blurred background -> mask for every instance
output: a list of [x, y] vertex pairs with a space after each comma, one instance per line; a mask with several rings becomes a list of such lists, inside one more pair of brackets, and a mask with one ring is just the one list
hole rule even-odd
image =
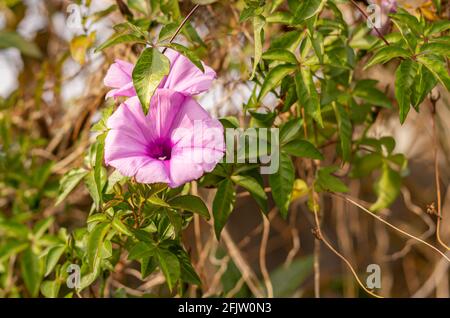
[[[87, 190], [79, 186], [63, 205], [54, 206], [59, 180], [63, 174], [82, 163], [84, 154], [92, 140], [90, 128], [100, 117], [100, 109], [113, 101], [105, 101], [106, 88], [102, 81], [108, 67], [117, 58], [134, 62], [139, 54], [134, 47], [123, 44], [95, 54], [94, 49], [112, 34], [112, 26], [123, 19], [115, 1], [0, 0], [0, 165], [0, 219], [20, 212], [30, 225], [36, 220], [52, 216], [56, 218], [52, 231], [65, 226], [69, 231], [85, 225], [91, 202]], [[270, 228], [264, 226], [256, 203], [242, 191], [223, 240], [217, 241], [210, 225], [198, 219], [186, 232], [185, 243], [203, 283], [203, 295], [249, 296], [262, 284], [261, 263], [262, 243], [276, 297], [313, 297], [319, 282], [320, 297], [366, 297], [345, 264], [324, 246], [316, 243], [313, 234], [313, 215], [305, 206], [305, 198], [300, 197], [292, 204], [288, 220], [282, 220], [277, 213], [269, 213]], [[381, 288], [375, 292], [387, 297], [449, 297], [449, 263], [434, 251], [391, 229], [342, 199], [324, 196], [322, 200], [322, 228], [334, 246], [350, 261], [364, 283], [370, 274], [366, 271], [368, 264], [379, 264], [381, 271]], [[433, 136], [432, 104], [427, 99], [418, 114], [412, 110], [405, 124], [401, 126], [395, 109], [382, 111], [370, 132], [374, 137], [393, 136], [396, 142], [395, 152], [404, 153], [408, 159], [409, 175], [404, 179], [401, 194], [392, 207], [381, 212], [381, 216], [402, 229], [434, 244], [436, 217], [433, 213], [436, 197], [434, 147], [438, 147], [439, 178], [443, 212], [441, 234], [443, 242], [450, 242], [450, 140], [450, 105], [448, 92], [440, 86], [433, 91], [433, 96], [439, 96], [436, 105], [437, 140]], [[211, 90], [199, 97], [200, 103], [215, 116], [235, 115], [243, 122], [242, 106], [251, 95], [253, 84], [247, 80], [253, 52], [252, 27], [250, 23], [240, 23], [237, 7], [244, 6], [244, 1], [219, 1], [218, 4], [202, 6], [191, 19], [191, 23], [208, 48], [198, 52], [201, 58], [217, 72], [218, 77]], [[133, 268], [117, 269], [111, 283], [119, 295], [139, 296], [163, 283], [163, 278], [154, 275], [142, 283]], [[393, 99], [394, 65], [388, 64], [357, 73], [379, 80], [378, 87]], [[350, 196], [369, 203], [375, 200], [372, 189], [374, 178], [345, 178]], [[414, 13], [421, 12], [432, 21], [434, 13], [431, 1], [399, 1], [399, 5]], [[342, 1], [339, 6], [348, 24], [364, 23], [364, 18], [348, 1]], [[127, 1], [134, 13], [143, 10], [144, 1]], [[266, 39], [276, 37], [279, 26], [274, 23], [265, 33]], [[272, 109], [277, 103], [276, 97], [269, 94], [262, 103]], [[191, 1], [179, 1], [182, 16], [192, 8]], [[14, 296], [17, 291], [6, 288], [0, 289], [0, 297]], [[327, 158], [332, 156], [334, 148], [326, 146], [323, 150]], [[211, 204], [212, 194], [202, 190], [201, 195]], [[445, 13], [448, 20], [450, 5], [444, 0]], [[175, 42], [183, 43], [183, 37], [178, 37]], [[160, 29], [154, 27], [155, 39]], [[367, 4], [360, 0], [359, 5], [364, 8]]]

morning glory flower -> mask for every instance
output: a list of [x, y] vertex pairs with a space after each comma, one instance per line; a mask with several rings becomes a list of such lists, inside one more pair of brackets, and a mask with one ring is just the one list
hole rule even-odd
[[136, 95], [131, 76], [134, 65], [125, 61], [120, 60], [116, 59], [114, 63], [110, 66], [104, 79], [104, 85], [112, 88], [114, 88], [107, 93], [106, 98], [112, 97], [116, 98], [120, 96], [131, 97]]
[[[210, 67], [203, 64], [205, 72], [203, 72], [187, 58], [176, 51], [171, 49], [166, 49], [165, 56], [170, 60], [170, 70], [169, 75], [165, 76], [160, 83], [159, 88], [170, 89], [188, 95], [196, 95], [209, 89], [213, 80], [216, 76], [215, 71]], [[132, 73], [134, 66], [133, 64], [117, 59], [110, 67], [104, 79], [104, 84], [112, 88], [105, 97], [112, 97], [116, 98], [120, 96], [131, 97], [136, 95], [132, 80]]]
[[[381, 25], [379, 29], [380, 33], [383, 35], [385, 35], [389, 33], [391, 29], [392, 25], [392, 23], [388, 15], [392, 13], [396, 13], [397, 11], [398, 5], [396, 0], [382, 0], [381, 3]], [[371, 34], [377, 36], [377, 31], [373, 30], [372, 29]]]
[[152, 98], [149, 113], [145, 116], [137, 96], [130, 98], [117, 109], [107, 122], [109, 130], [105, 142], [105, 163], [115, 168], [124, 176], [134, 177], [138, 183], [166, 183], [171, 187], [177, 187], [185, 183], [199, 178], [206, 172], [211, 172], [224, 155], [225, 147], [222, 124], [217, 120], [213, 118], [190, 96], [167, 89], [158, 89]]

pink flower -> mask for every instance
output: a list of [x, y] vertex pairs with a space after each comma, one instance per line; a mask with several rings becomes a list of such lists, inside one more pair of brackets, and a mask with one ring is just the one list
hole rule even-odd
[[[398, 5], [396, 0], [381, 0], [381, 26], [379, 30], [382, 35], [386, 35], [390, 32], [392, 27], [392, 23], [388, 15], [397, 12], [397, 9]], [[372, 30], [371, 33], [372, 35], [376, 36], [379, 34], [374, 30]]]
[[215, 71], [210, 67], [202, 63], [205, 71], [204, 73], [187, 58], [176, 51], [168, 48], [165, 54], [169, 59], [171, 64], [169, 75], [163, 78], [159, 87], [181, 92], [187, 95], [196, 95], [209, 89], [213, 80], [216, 76]]
[[131, 76], [134, 66], [133, 64], [117, 59], [114, 63], [110, 66], [104, 79], [104, 85], [114, 88], [107, 93], [106, 98], [113, 97], [115, 98], [121, 96], [131, 97], [136, 95]]
[[[195, 95], [200, 93], [209, 89], [213, 80], [216, 76], [215, 70], [203, 64], [205, 71], [204, 73], [187, 58], [176, 51], [168, 48], [165, 54], [170, 62], [170, 70], [169, 75], [163, 78], [159, 87], [169, 89], [180, 92], [186, 95]], [[121, 60], [117, 60], [110, 67], [104, 79], [104, 85], [114, 88], [105, 96], [115, 98], [121, 96], [129, 97], [136, 96], [132, 81], [132, 72], [135, 65]]]
[[105, 141], [105, 163], [114, 167], [122, 174], [130, 177], [134, 176], [137, 182], [144, 183], [168, 183], [170, 187], [177, 187], [189, 181], [197, 179], [206, 172], [210, 172], [222, 158], [225, 150], [222, 126], [218, 120], [212, 118], [192, 97], [166, 89], [158, 89], [152, 99], [149, 113], [145, 116], [137, 97], [132, 97], [122, 104], [108, 120], [109, 131]]
[[395, 13], [397, 10], [398, 5], [396, 0], [383, 0], [381, 1], [382, 11], [390, 13]]

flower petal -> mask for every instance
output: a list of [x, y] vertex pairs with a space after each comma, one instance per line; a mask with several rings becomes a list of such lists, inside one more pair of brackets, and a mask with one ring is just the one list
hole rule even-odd
[[142, 165], [138, 170], [135, 176], [137, 182], [142, 183], [170, 183], [168, 172], [167, 162], [163, 161], [156, 160], [149, 157], [145, 164]]
[[168, 48], [165, 54], [169, 59], [171, 66], [169, 75], [163, 79], [159, 87], [162, 88], [171, 89], [189, 95], [193, 95], [198, 94], [209, 89], [212, 83], [212, 81], [216, 76], [215, 71], [210, 67], [203, 64], [205, 72], [204, 73], [187, 58], [176, 51]]
[[129, 83], [121, 87], [116, 89], [112, 89], [106, 94], [105, 98], [107, 98], [111, 97], [116, 98], [121, 96], [130, 97], [136, 96], [136, 92], [133, 85], [133, 82], [129, 82]]
[[177, 116], [183, 106], [186, 96], [178, 92], [166, 89], [157, 89], [151, 100], [150, 109], [146, 119], [152, 133], [152, 137], [157, 138], [169, 138], [174, 120]]
[[213, 150], [206, 148], [178, 148], [172, 150], [172, 156], [170, 160], [170, 187], [177, 187], [187, 182], [198, 179], [206, 172], [211, 172], [223, 156], [223, 152], [218, 150]]
[[210, 148], [224, 151], [223, 127], [217, 119], [212, 118], [206, 110], [191, 97], [186, 97], [185, 101], [182, 108], [179, 111], [176, 118], [173, 123], [171, 137], [173, 144], [179, 147], [208, 147]]
[[104, 79], [104, 85], [114, 88], [119, 88], [126, 85], [132, 81], [132, 77], [131, 77], [134, 66], [133, 64], [121, 60], [117, 60], [109, 68], [106, 75]]
[[144, 114], [140, 103], [138, 97], [135, 96], [129, 99], [119, 106], [117, 110], [110, 116], [107, 123], [107, 127], [110, 129], [120, 130], [124, 134], [131, 136], [140, 141], [147, 144], [152, 138], [152, 132], [150, 128], [149, 123]]
[[210, 115], [191, 97], [186, 97], [184, 102], [173, 123], [171, 137], [173, 145], [170, 162], [170, 177], [171, 181], [170, 186], [175, 187], [189, 181], [197, 179], [207, 172], [211, 172], [224, 155], [225, 147], [223, 132], [223, 127], [219, 121], [210, 117]]

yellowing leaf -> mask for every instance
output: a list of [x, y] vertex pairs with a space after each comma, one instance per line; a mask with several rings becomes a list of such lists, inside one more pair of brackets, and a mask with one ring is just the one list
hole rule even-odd
[[93, 32], [88, 35], [83, 35], [77, 36], [72, 39], [70, 43], [70, 50], [72, 58], [77, 62], [82, 65], [85, 64], [86, 60], [86, 51], [94, 44], [96, 36], [96, 32]]
[[307, 183], [304, 180], [300, 179], [296, 179], [294, 182], [294, 184], [291, 197], [291, 201], [293, 201], [308, 194], [309, 190]]

